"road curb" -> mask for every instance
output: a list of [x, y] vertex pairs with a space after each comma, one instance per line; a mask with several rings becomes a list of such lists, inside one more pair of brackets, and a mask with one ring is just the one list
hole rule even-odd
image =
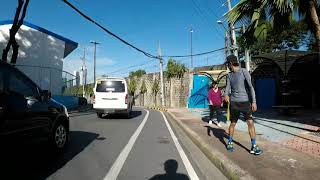
[[145, 107], [148, 109], [156, 110], [164, 112], [168, 112], [168, 110], [166, 108], [162, 107]]
[[215, 149], [214, 149], [202, 139], [199, 135], [184, 124], [178, 120], [176, 116], [170, 112], [167, 112], [170, 117], [175, 120], [179, 127], [183, 128], [182, 129], [192, 141], [192, 142], [196, 144], [199, 148], [216, 167], [229, 179], [234, 180], [238, 179], [243, 180], [253, 180], [257, 179], [255, 178], [246, 171], [241, 168], [222, 153]]

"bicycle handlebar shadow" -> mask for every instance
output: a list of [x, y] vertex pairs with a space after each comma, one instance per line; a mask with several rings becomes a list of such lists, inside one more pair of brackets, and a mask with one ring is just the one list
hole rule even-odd
[[173, 159], [168, 159], [164, 164], [164, 170], [167, 172], [164, 174], [158, 174], [149, 179], [150, 180], [190, 180], [190, 179], [187, 175], [179, 173], [177, 173], [178, 166], [178, 162], [177, 161]]

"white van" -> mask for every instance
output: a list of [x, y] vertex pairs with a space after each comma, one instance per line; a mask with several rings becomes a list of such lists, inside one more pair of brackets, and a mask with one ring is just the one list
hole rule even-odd
[[129, 92], [128, 90], [128, 86], [126, 81], [124, 78], [108, 77], [106, 78], [98, 79], [95, 84], [94, 91], [94, 98], [93, 107], [96, 112], [97, 112], [97, 116], [100, 118], [105, 114], [110, 114], [117, 113], [126, 115], [127, 118], [131, 118], [130, 117], [132, 110], [132, 97]]

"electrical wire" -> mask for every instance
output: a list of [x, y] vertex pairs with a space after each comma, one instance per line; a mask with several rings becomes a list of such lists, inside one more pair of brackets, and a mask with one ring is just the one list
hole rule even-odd
[[[104, 27], [82, 12], [77, 8], [69, 2], [66, 0], [62, 0], [64, 3], [74, 10], [83, 17], [100, 28], [107, 33], [120, 41], [125, 44], [142, 53], [146, 56], [153, 59], [159, 59], [159, 57], [151, 54], [142, 50], [131, 44], [115, 34], [111, 32], [111, 31]], [[212, 53], [221, 50], [225, 49], [224, 48], [218, 49], [206, 52], [190, 55], [182, 55], [176, 56], [178, 55], [162, 56], [163, 57], [170, 57], [174, 58], [189, 57], [193, 56], [191, 57], [199, 56]], [[138, 66], [142, 66], [142, 65], [150, 63], [151, 62], [149, 62], [141, 64], [132, 66], [131, 66], [124, 68], [126, 69]], [[122, 67], [121, 71], [123, 69]], [[193, 0], [191, 1], [194, 2]]]
[[217, 35], [217, 34], [221, 34], [221, 32], [214, 26], [210, 22], [206, 17], [206, 15], [204, 15], [204, 12], [194, 0], [191, 0], [193, 4], [193, 7], [195, 11], [203, 22], [205, 23], [210, 27], [214, 29], [217, 33], [216, 36], [219, 36], [217, 37], [222, 38], [222, 36]]
[[150, 58], [157, 59], [158, 59], [158, 57], [151, 54], [140, 49], [128, 42], [121, 38], [115, 34], [113, 33], [109, 30], [98, 23], [82, 12], [69, 2], [66, 0], [62, 0], [62, 1], [74, 10], [83, 17], [89, 21], [96, 25], [107, 33], [120, 41], [125, 44], [138, 51], [139, 52], [143, 53], [146, 56]]
[[163, 56], [161, 57], [174, 58], [178, 58], [189, 57], [193, 56], [192, 57], [196, 56], [200, 56], [213, 53], [219, 51], [226, 49], [224, 48], [218, 48], [220, 49], [216, 49], [214, 50], [201, 53], [194, 54], [190, 55], [179, 55], [171, 56], [165, 55], [167, 56]]

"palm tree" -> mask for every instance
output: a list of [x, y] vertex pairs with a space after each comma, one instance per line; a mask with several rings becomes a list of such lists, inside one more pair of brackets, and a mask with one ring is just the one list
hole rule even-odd
[[[251, 46], [255, 40], [265, 41], [266, 39], [268, 28], [268, 22], [271, 22], [273, 29], [280, 30], [289, 26], [291, 22], [294, 18], [296, 11], [300, 16], [308, 25], [309, 30], [314, 34], [318, 47], [320, 44], [320, 28], [319, 17], [317, 11], [319, 12], [319, 7], [318, 0], [242, 0], [226, 15], [231, 23], [235, 23], [240, 22], [240, 23], [249, 25], [244, 35], [248, 38], [245, 39], [247, 40], [246, 45]], [[317, 51], [320, 51], [319, 47]]]
[[144, 106], [144, 95], [147, 91], [145, 80], [143, 80], [143, 81], [140, 88], [140, 92], [142, 95], [142, 99], [139, 100], [143, 100], [142, 101], [141, 105]]
[[156, 107], [157, 103], [157, 99], [156, 98], [158, 93], [160, 89], [159, 85], [158, 80], [156, 80], [153, 82], [152, 91], [154, 95], [154, 104]]
[[166, 74], [167, 78], [169, 81], [170, 87], [170, 91], [169, 95], [170, 93], [169, 103], [169, 107], [171, 107], [171, 102], [172, 104], [171, 100], [172, 96], [171, 92], [172, 82], [172, 77], [173, 79], [176, 75], [175, 61], [171, 58], [168, 61], [167, 65], [166, 69], [167, 67]]
[[133, 79], [129, 79], [129, 85], [128, 86], [130, 93], [133, 97], [133, 105], [135, 105], [135, 92], [137, 87], [137, 83], [135, 79], [136, 78], [131, 78]]
[[180, 93], [178, 101], [179, 101], [178, 104], [180, 108], [181, 101], [180, 103], [180, 98], [182, 97], [183, 91], [184, 90], [182, 85], [183, 83], [183, 78], [186, 71], [187, 73], [187, 69], [185, 65], [183, 64], [176, 63], [176, 77], [180, 79]]

